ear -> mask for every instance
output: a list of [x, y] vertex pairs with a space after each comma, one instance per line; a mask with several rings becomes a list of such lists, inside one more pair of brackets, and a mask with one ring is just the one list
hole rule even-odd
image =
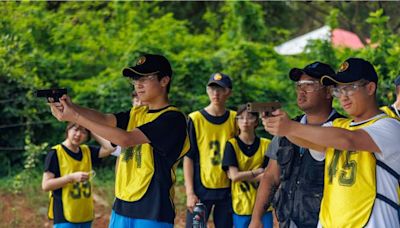
[[166, 87], [170, 81], [172, 79], [168, 76], [164, 76], [166, 77], [162, 77], [160, 81], [160, 83], [162, 87]]
[[229, 91], [227, 95], [228, 97], [232, 96], [233, 92], [232, 89], [229, 89]]
[[369, 82], [366, 86], [368, 94], [369, 95], [374, 95], [375, 91], [376, 91], [377, 87], [376, 83], [372, 82]]
[[333, 86], [326, 86], [325, 90], [326, 92], [326, 96], [325, 96], [327, 100], [329, 100], [333, 98], [332, 95], [331, 90]]

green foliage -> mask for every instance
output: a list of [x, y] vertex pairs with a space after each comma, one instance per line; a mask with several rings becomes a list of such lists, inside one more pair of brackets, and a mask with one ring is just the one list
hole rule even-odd
[[34, 145], [31, 141], [30, 135], [28, 133], [25, 138], [25, 152], [24, 169], [15, 176], [12, 185], [12, 189], [14, 193], [20, 193], [27, 184], [33, 180], [38, 173], [39, 167], [42, 167], [42, 160], [44, 152], [48, 145], [48, 143], [43, 143], [40, 145]]
[[[227, 104], [231, 109], [244, 102], [280, 100], [291, 116], [299, 114], [296, 104], [295, 92], [287, 74], [292, 67], [300, 67], [317, 60], [326, 62], [336, 67], [346, 58], [353, 56], [366, 58], [375, 65], [380, 77], [378, 94], [380, 103], [389, 103], [393, 97], [392, 81], [398, 73], [400, 46], [399, 38], [388, 23], [398, 18], [386, 14], [387, 10], [368, 10], [359, 3], [254, 2], [250, 1], [232, 2], [41, 2], [24, 2], [1, 2], [0, 35], [0, 112], [2, 117], [0, 127], [0, 175], [13, 175], [13, 170], [18, 171], [14, 183], [17, 190], [30, 176], [20, 169], [31, 170], [42, 162], [43, 153], [63, 139], [64, 123], [57, 122], [51, 115], [45, 101], [34, 98], [34, 91], [39, 88], [60, 87], [68, 88], [73, 101], [84, 106], [111, 113], [128, 110], [131, 105], [130, 100], [131, 86], [121, 74], [121, 68], [132, 65], [143, 52], [162, 53], [171, 61], [174, 71], [170, 97], [171, 101], [187, 113], [202, 108], [209, 103], [205, 88], [209, 75], [220, 70], [233, 78], [233, 95]], [[316, 41], [309, 44], [307, 53], [297, 56], [280, 56], [272, 48], [297, 33], [304, 33], [322, 24], [326, 21], [333, 28], [353, 25], [357, 31], [365, 33], [365, 27], [369, 25], [371, 43], [363, 50], [335, 49], [327, 41]], [[357, 15], [351, 18], [353, 7], [360, 8]], [[373, 9], [378, 4], [368, 3], [369, 8]]]

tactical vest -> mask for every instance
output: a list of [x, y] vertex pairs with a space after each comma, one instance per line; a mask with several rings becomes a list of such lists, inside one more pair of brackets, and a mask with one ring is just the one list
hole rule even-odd
[[[280, 179], [280, 186], [275, 195], [273, 202], [277, 217], [281, 227], [290, 227], [290, 220], [294, 222], [298, 227], [316, 227], [318, 222], [320, 207], [324, 185], [324, 169], [325, 161], [316, 161], [311, 155], [308, 149], [303, 148], [300, 152], [300, 147], [291, 143], [286, 137], [282, 137], [279, 142], [279, 148], [277, 152], [277, 161], [280, 167], [281, 174]], [[327, 122], [343, 116], [335, 112]], [[302, 116], [295, 118], [299, 122]]]

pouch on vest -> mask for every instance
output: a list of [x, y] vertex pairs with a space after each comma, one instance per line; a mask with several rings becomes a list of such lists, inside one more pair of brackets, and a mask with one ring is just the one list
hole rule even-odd
[[279, 142], [279, 148], [277, 151], [277, 161], [281, 168], [281, 178], [282, 180], [286, 180], [290, 177], [292, 170], [293, 162], [291, 162], [293, 158], [294, 152], [293, 144], [292, 144], [285, 138], [281, 138]]

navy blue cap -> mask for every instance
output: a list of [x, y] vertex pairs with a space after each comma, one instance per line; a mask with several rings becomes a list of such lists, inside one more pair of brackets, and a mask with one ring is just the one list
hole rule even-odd
[[317, 79], [322, 79], [320, 78], [326, 75], [331, 76], [335, 74], [335, 73], [331, 66], [327, 64], [320, 62], [317, 61], [306, 66], [302, 69], [298, 68], [292, 68], [289, 73], [289, 76], [292, 81], [299, 81], [301, 76], [304, 74]]
[[140, 57], [139, 57], [137, 61], [135, 66], [128, 67], [123, 69], [123, 75], [127, 77], [138, 78], [149, 75], [156, 74], [160, 75], [161, 76], [167, 76], [172, 77], [172, 71], [171, 66], [169, 62], [165, 57], [161, 55], [146, 54]]
[[349, 84], [359, 80], [364, 79], [371, 82], [375, 82], [377, 84], [378, 80], [378, 76], [372, 64], [364, 59], [358, 58], [350, 58], [343, 62], [340, 67], [338, 71], [334, 76], [325, 76], [321, 78], [321, 83], [324, 85], [347, 84]]
[[222, 73], [216, 72], [218, 73], [214, 73], [211, 75], [207, 84], [207, 86], [209, 86], [213, 84], [216, 84], [224, 88], [227, 88], [232, 89], [232, 82], [229, 76]]
[[395, 86], [400, 86], [400, 75], [398, 76], [397, 77], [394, 81]]

